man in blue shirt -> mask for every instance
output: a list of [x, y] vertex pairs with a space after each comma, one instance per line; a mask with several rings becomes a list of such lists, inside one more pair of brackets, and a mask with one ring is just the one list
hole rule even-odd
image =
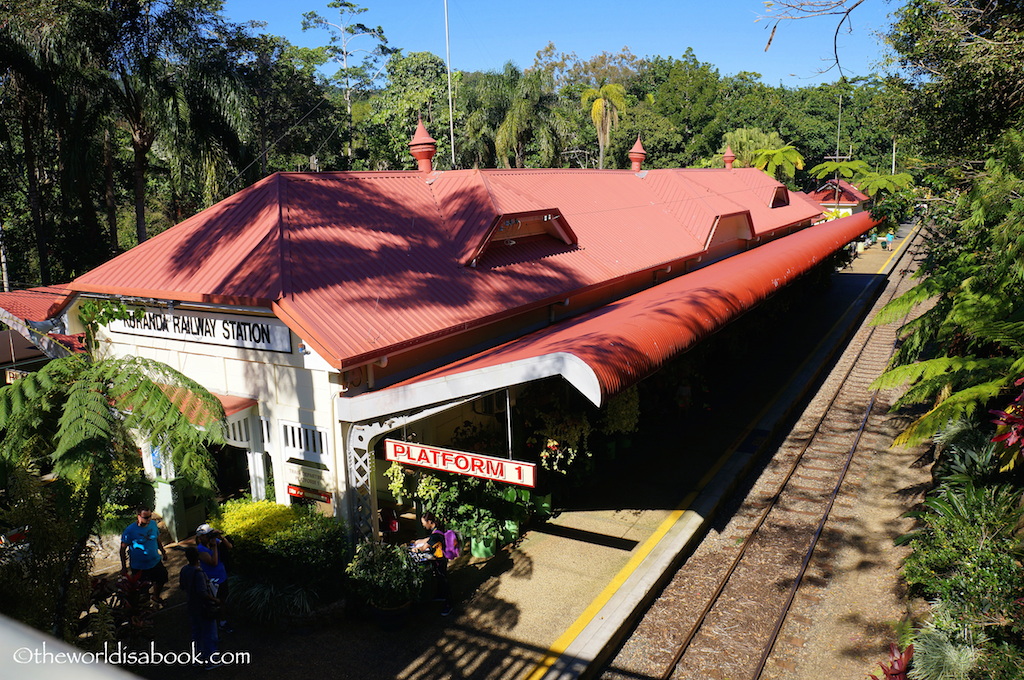
[[122, 566], [122, 573], [127, 573], [130, 566], [132, 573], [141, 572], [143, 579], [153, 584], [153, 599], [159, 608], [163, 603], [161, 593], [168, 579], [168, 574], [163, 562], [166, 557], [166, 552], [159, 540], [159, 530], [156, 522], [152, 518], [152, 511], [145, 507], [140, 507], [137, 512], [137, 519], [124, 530], [121, 537], [120, 555]]

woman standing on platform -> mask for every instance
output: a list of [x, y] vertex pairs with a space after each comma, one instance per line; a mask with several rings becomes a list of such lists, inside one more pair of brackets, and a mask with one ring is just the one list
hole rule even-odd
[[421, 524], [429, 532], [427, 537], [414, 541], [411, 549], [416, 552], [427, 552], [430, 556], [429, 561], [437, 580], [439, 598], [445, 602], [441, 614], [446, 617], [453, 611], [453, 603], [447, 575], [447, 565], [448, 561], [444, 554], [444, 531], [435, 515], [429, 511], [425, 511], [421, 517]]

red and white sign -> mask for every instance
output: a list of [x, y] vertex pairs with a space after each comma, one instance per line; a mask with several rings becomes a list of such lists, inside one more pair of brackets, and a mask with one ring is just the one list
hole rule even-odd
[[536, 469], [535, 464], [483, 455], [475, 453], [427, 446], [388, 439], [385, 439], [385, 456], [387, 460], [453, 473], [461, 474], [530, 487], [535, 487]]
[[287, 489], [289, 495], [295, 497], [314, 500], [326, 503], [330, 503], [332, 497], [331, 493], [314, 489], [288, 484]]

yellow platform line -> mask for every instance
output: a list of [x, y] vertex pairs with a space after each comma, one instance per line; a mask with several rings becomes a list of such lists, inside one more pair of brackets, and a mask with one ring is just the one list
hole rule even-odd
[[528, 680], [538, 680], [548, 671], [599, 612], [660, 541], [683, 515], [686, 507], [692, 502], [698, 492], [692, 491], [678, 508], [672, 511], [656, 530], [640, 547], [600, 594], [594, 599], [577, 619], [552, 645], [532, 673], [528, 676]]
[[920, 227], [920, 225], [916, 225], [908, 234], [901, 239], [898, 246], [894, 248], [889, 256], [878, 271], [879, 274], [883, 273], [895, 256], [900, 253], [905, 244], [914, 236]]

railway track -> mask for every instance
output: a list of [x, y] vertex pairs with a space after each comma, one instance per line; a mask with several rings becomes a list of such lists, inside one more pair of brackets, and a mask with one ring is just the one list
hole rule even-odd
[[[888, 438], [876, 434], [888, 408], [880, 403], [870, 384], [886, 368], [896, 342], [896, 325], [873, 327], [863, 323], [799, 421], [769, 461], [724, 512], [728, 520], [719, 533], [712, 533], [679, 569], [619, 653], [600, 675], [607, 680], [631, 678], [719, 678], [759, 680], [765, 674], [795, 600], [803, 590], [828, 578], [827, 569], [814, 559], [828, 524], [845, 521], [834, 508], [848, 506], [873, 452], [888, 446]], [[903, 254], [867, 319], [873, 318], [878, 309], [911, 286], [906, 262], [911, 262], [916, 241]], [[636, 649], [644, 649], [642, 668], [636, 663]]]

